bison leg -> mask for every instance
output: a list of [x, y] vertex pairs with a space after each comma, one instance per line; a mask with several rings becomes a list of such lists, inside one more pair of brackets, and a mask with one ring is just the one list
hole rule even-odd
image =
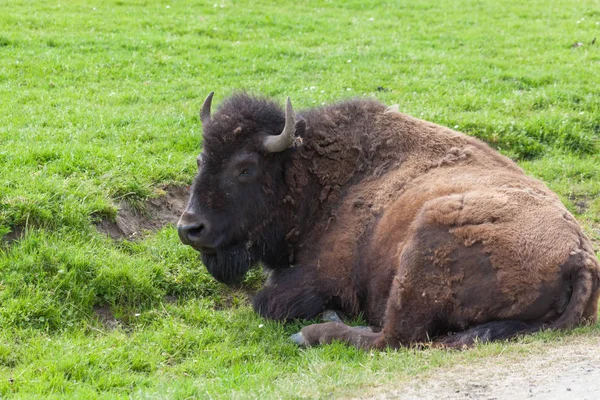
[[[439, 343], [449, 347], [460, 347], [473, 344], [476, 340], [483, 341], [506, 339], [520, 333], [532, 332], [540, 328], [541, 324], [532, 325], [515, 319], [504, 321], [495, 321], [502, 312], [512, 306], [512, 300], [501, 291], [496, 272], [490, 261], [490, 255], [480, 243], [466, 246], [455, 238], [444, 226], [424, 224], [417, 227], [401, 253], [396, 275], [393, 280], [386, 308], [383, 331], [376, 333], [334, 322], [306, 326], [300, 333], [293, 335], [292, 340], [301, 345], [312, 345], [325, 344], [337, 340], [364, 349], [407, 346], [443, 338]], [[527, 319], [536, 319], [539, 313], [546, 314], [546, 309], [527, 316]], [[460, 332], [454, 336], [446, 336], [451, 331]]]
[[328, 309], [328, 310], [323, 311], [322, 315], [321, 316], [321, 320], [324, 322], [336, 322], [343, 323], [342, 319], [341, 318], [336, 311]]
[[513, 338], [518, 335], [537, 332], [545, 326], [542, 324], [534, 324], [516, 320], [507, 320], [505, 321], [496, 321], [476, 326], [461, 332], [448, 336], [436, 341], [436, 343], [439, 347], [460, 349], [469, 347], [478, 342], [483, 343], [500, 340], [505, 340]]
[[295, 319], [313, 319], [325, 310], [329, 299], [324, 289], [317, 284], [322, 281], [313, 278], [310, 270], [297, 266], [286, 269], [273, 271], [266, 286], [256, 294], [253, 300], [253, 307], [258, 314], [265, 318], [281, 321], [287, 321]]
[[300, 345], [306, 346], [328, 344], [334, 341], [340, 341], [354, 346], [361, 349], [384, 348], [386, 344], [382, 339], [382, 333], [373, 333], [369, 327], [351, 327], [340, 322], [327, 322], [325, 323], [310, 325], [304, 328], [298, 333], [291, 336], [291, 340]]
[[[472, 212], [468, 201], [459, 196], [450, 196], [427, 206], [413, 224], [411, 236], [403, 248], [397, 273], [393, 281], [387, 305], [383, 333], [385, 342], [390, 346], [408, 345], [433, 339], [452, 347], [470, 345], [478, 341], [490, 341], [508, 339], [520, 334], [535, 332], [546, 327], [553, 329], [571, 328], [587, 321], [596, 321], [598, 296], [598, 264], [585, 240], [581, 240], [582, 249], [573, 251], [566, 262], [561, 258], [564, 251], [548, 254], [531, 249], [545, 249], [564, 244], [561, 236], [547, 238], [528, 225], [526, 232], [533, 231], [538, 237], [520, 232], [521, 226], [510, 226], [502, 230], [496, 225], [502, 223], [501, 212], [496, 216]], [[511, 264], [504, 260], [516, 251], [521, 251]], [[479, 203], [495, 211], [485, 198], [477, 198]], [[569, 226], [562, 226], [566, 237], [570, 233]], [[445, 336], [450, 332], [459, 332], [454, 336]], [[513, 234], [501, 236], [506, 231]]]
[[[342, 319], [336, 311], [330, 309], [326, 309], [321, 315], [321, 318], [322, 322], [336, 322], [343, 323]], [[353, 328], [356, 328], [370, 331], [374, 331], [371, 327], [367, 326], [357, 326]]]
[[[502, 287], [488, 251], [480, 242], [467, 246], [452, 235], [446, 226], [426, 223], [416, 227], [401, 253], [398, 271], [393, 281], [387, 305], [382, 340], [392, 347], [407, 346], [417, 343], [437, 341], [449, 347], [460, 347], [480, 341], [500, 340], [512, 337], [520, 333], [533, 332], [541, 328], [542, 324], [529, 324], [520, 319], [519, 311], [504, 317], [513, 304], [513, 299], [502, 291]], [[553, 306], [551, 298], [537, 309], [522, 315], [524, 320], [535, 321], [543, 315]], [[460, 332], [455, 337], [447, 336], [449, 332]]]
[[381, 336], [373, 333], [373, 328], [366, 326], [358, 326], [352, 327], [345, 325], [336, 311], [332, 310], [325, 310], [322, 314], [321, 318], [324, 323], [310, 325], [302, 329], [302, 331], [292, 335], [290, 339], [299, 345], [307, 346], [321, 344], [327, 344], [334, 340], [342, 341], [360, 348], [370, 348], [375, 347], [375, 340]]

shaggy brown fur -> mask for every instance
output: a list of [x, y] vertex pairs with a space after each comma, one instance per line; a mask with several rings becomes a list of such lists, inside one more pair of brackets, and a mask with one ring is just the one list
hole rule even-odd
[[[216, 278], [230, 277], [229, 269], [238, 268], [238, 278], [253, 264], [260, 261], [273, 270], [267, 286], [254, 298], [255, 309], [263, 316], [276, 319], [311, 318], [331, 306], [349, 315], [363, 314], [372, 326], [383, 328], [377, 334], [336, 322], [308, 326], [301, 331], [301, 343], [314, 344], [340, 340], [365, 348], [408, 345], [433, 338], [447, 346], [471, 345], [475, 340], [497, 340], [545, 328], [568, 328], [597, 319], [600, 267], [588, 238], [559, 200], [544, 184], [525, 175], [513, 162], [472, 137], [395, 111], [371, 100], [354, 100], [299, 113], [296, 134], [304, 139], [301, 148], [265, 155], [259, 145], [266, 134], [277, 134], [283, 128], [283, 111], [268, 101], [238, 94], [224, 103], [204, 130], [206, 166], [197, 176], [189, 207], [179, 224], [189, 224], [200, 218], [210, 222], [211, 227], [221, 224], [212, 237], [224, 237], [213, 249], [222, 259], [240, 259], [235, 251], [247, 243], [243, 269], [223, 261], [206, 265]], [[241, 153], [258, 156], [255, 186], [233, 182], [229, 173]], [[228, 212], [235, 214], [234, 220], [222, 222]]]

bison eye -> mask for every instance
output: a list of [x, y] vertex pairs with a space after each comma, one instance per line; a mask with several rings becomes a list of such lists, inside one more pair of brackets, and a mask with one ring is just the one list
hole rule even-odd
[[242, 153], [234, 157], [230, 165], [231, 171], [231, 176], [236, 177], [239, 181], [248, 183], [253, 180], [259, 172], [258, 165], [258, 155], [250, 153]]
[[243, 178], [247, 178], [253, 176], [255, 172], [255, 167], [251, 166], [245, 168], [240, 172], [239, 176]]

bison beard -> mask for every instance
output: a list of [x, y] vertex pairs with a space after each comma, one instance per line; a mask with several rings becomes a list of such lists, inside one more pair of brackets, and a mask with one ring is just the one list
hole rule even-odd
[[241, 247], [234, 247], [226, 250], [219, 249], [216, 253], [212, 254], [202, 253], [201, 258], [203, 263], [209, 272], [214, 278], [223, 283], [229, 285], [241, 282], [248, 271], [256, 262], [249, 251]]
[[[270, 100], [238, 94], [225, 101], [213, 117], [210, 113], [211, 93], [202, 108], [203, 152], [188, 207], [177, 226], [183, 242], [205, 251], [201, 258], [211, 275], [227, 284], [239, 282], [252, 265], [260, 262], [272, 270], [266, 285], [253, 299], [254, 309], [264, 317], [277, 320], [314, 317], [327, 308], [335, 308], [350, 316], [362, 315], [375, 330], [349, 327], [338, 320], [306, 327], [293, 339], [303, 345], [325, 344], [337, 340], [362, 348], [399, 347], [432, 340], [437, 346], [464, 347], [479, 341], [503, 340], [542, 329], [567, 329], [597, 320], [600, 291], [600, 266], [589, 239], [555, 194], [540, 182], [525, 175], [516, 164], [473, 137], [401, 113], [376, 101], [357, 99], [295, 114], [288, 99], [285, 111]], [[210, 238], [236, 237], [225, 245]]]

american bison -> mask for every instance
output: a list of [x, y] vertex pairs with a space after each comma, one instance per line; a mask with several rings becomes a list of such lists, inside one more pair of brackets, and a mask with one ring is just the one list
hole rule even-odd
[[254, 308], [261, 316], [275, 320], [312, 319], [330, 308], [351, 316], [362, 314], [373, 330], [332, 322], [310, 325], [293, 337], [298, 343], [310, 345], [339, 340], [361, 348], [400, 347], [427, 341], [458, 348], [479, 341], [500, 340], [543, 329], [568, 328], [596, 321], [598, 309], [600, 266], [589, 239], [555, 194], [537, 180], [529, 177], [513, 162], [480, 141], [450, 129], [409, 116], [373, 100], [357, 99], [295, 113], [288, 98], [285, 111], [272, 101], [240, 93], [229, 98], [211, 115], [212, 92], [202, 106], [203, 144], [188, 206], [177, 225], [181, 241], [199, 251], [204, 265], [216, 279], [227, 284], [239, 281], [252, 266], [260, 263], [271, 273], [266, 284], [253, 299]]

